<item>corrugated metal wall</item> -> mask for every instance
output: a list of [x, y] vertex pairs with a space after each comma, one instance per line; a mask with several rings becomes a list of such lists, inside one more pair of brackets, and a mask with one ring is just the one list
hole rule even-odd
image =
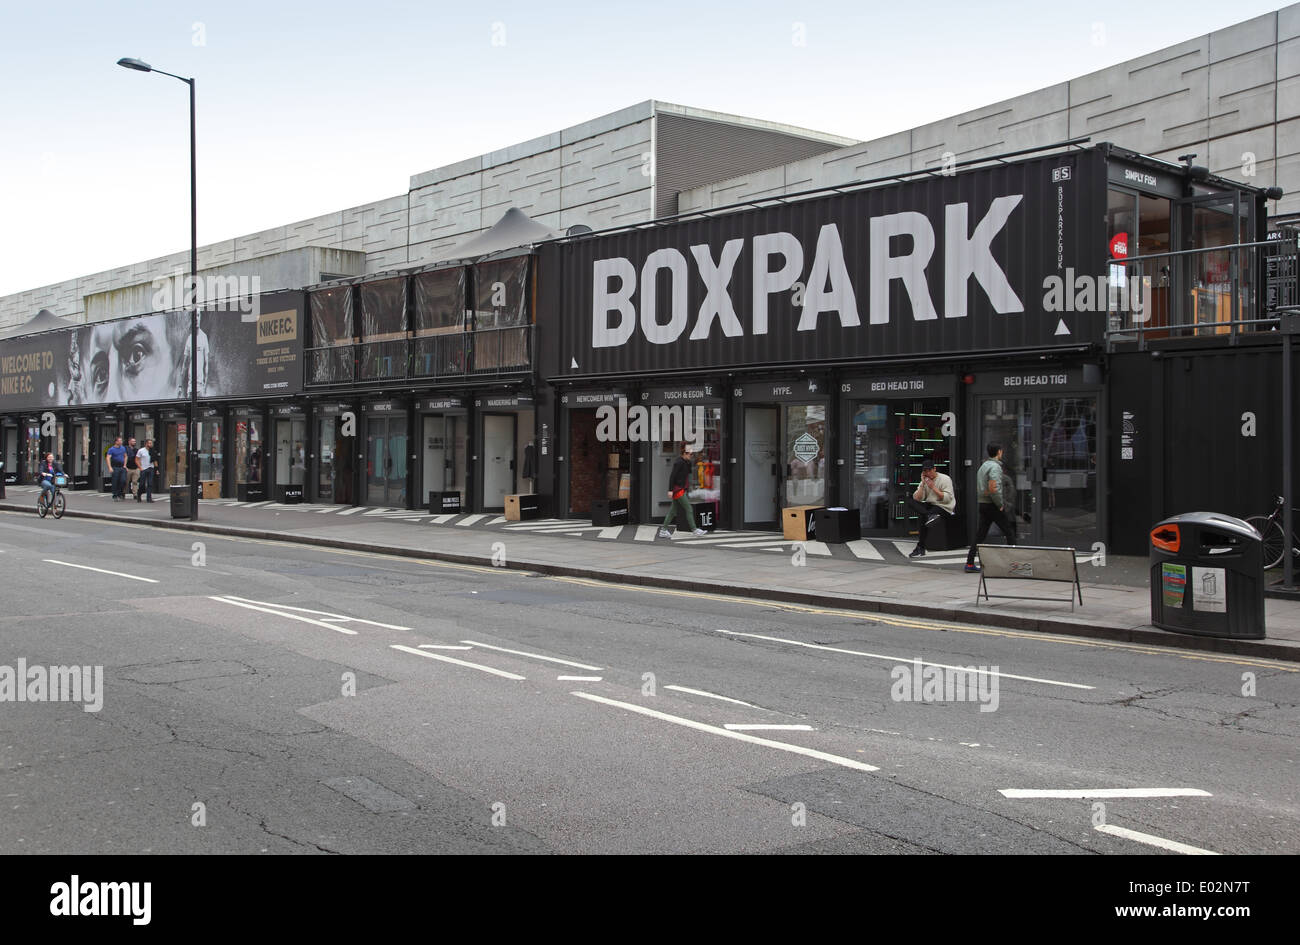
[[[542, 323], [560, 332], [556, 359], [548, 369], [556, 376], [613, 375], [755, 365], [805, 365], [818, 362], [1075, 346], [1102, 341], [1103, 314], [1044, 312], [1045, 280], [1071, 266], [1080, 273], [1104, 274], [1105, 161], [1102, 153], [1088, 149], [831, 196], [564, 243], [543, 252], [541, 279], [560, 279], [555, 311], [543, 313]], [[975, 276], [964, 280], [966, 315], [960, 317], [961, 295], [945, 299], [946, 208], [965, 203], [967, 234], [953, 234], [953, 240], [969, 238], [1002, 197], [1019, 198], [988, 246], [1024, 311], [997, 311]], [[888, 310], [872, 305], [871, 257], [886, 250], [872, 244], [872, 219], [907, 213], [924, 215], [935, 241], [923, 275], [937, 318], [916, 310], [901, 278], [887, 279]], [[857, 313], [822, 311], [813, 330], [801, 330], [803, 284], [811, 293], [827, 286], [809, 285], [820, 240], [839, 237], [844, 265], [855, 296]], [[726, 288], [742, 332], [727, 336], [715, 318], [705, 337], [692, 340], [707, 291], [693, 247], [704, 246], [716, 267], [728, 242], [739, 240], [740, 248]], [[614, 303], [595, 302], [596, 262], [610, 260], [638, 282], [630, 300], [638, 317], [625, 343], [609, 344], [595, 337], [597, 327], [617, 326], [622, 319]], [[756, 237], [789, 233], [802, 247], [802, 266], [787, 291], [764, 292], [768, 325], [766, 334], [757, 329], [754, 283], [764, 271], [781, 271], [785, 257], [760, 253]], [[912, 236], [877, 237], [893, 258], [911, 255], [916, 246]], [[645, 274], [653, 273], [653, 313], [643, 312]], [[658, 250], [657, 260], [676, 264], [685, 281], [645, 261]], [[603, 292], [616, 292], [632, 280], [615, 277], [602, 281]], [[670, 324], [669, 337], [651, 341], [646, 332]]]

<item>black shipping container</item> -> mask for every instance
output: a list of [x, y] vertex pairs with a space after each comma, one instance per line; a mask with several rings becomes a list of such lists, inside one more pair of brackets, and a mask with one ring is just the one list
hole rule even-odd
[[683, 370], [1085, 346], [1102, 341], [1105, 317], [1097, 312], [1045, 311], [1049, 279], [1105, 275], [1106, 148], [1067, 151], [945, 175], [941, 173], [861, 190], [544, 245], [541, 251], [542, 323], [560, 328], [543, 370], [549, 377], [654, 374]]

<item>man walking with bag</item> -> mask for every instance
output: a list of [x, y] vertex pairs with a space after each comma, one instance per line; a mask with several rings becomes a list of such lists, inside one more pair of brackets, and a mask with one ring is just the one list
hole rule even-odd
[[977, 551], [977, 546], [985, 540], [992, 525], [996, 524], [1004, 536], [1008, 545], [1016, 545], [1016, 526], [1006, 512], [1008, 485], [1005, 480], [1001, 461], [1004, 450], [998, 443], [990, 443], [987, 447], [988, 458], [978, 470], [977, 479], [979, 522], [976, 536], [969, 549], [965, 569], [969, 573], [978, 573], [981, 569], [974, 561]]
[[691, 458], [693, 451], [689, 444], [684, 443], [670, 473], [668, 494], [671, 500], [670, 508], [658, 533], [658, 537], [670, 539], [673, 533], [671, 527], [677, 513], [680, 509], [693, 533], [697, 537], [705, 535], [705, 531], [696, 527], [692, 507], [687, 496], [692, 464]]

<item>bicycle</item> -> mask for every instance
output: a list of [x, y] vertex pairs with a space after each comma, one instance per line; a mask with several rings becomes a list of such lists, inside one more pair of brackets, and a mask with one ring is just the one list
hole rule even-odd
[[67, 485], [66, 475], [59, 474], [54, 476], [52, 481], [53, 491], [42, 488], [37, 500], [37, 509], [39, 517], [43, 518], [52, 511], [56, 519], [60, 519], [65, 512], [66, 502], [62, 489]]
[[[1259, 515], [1246, 518], [1245, 521], [1252, 525], [1262, 535], [1264, 564], [1266, 570], [1279, 566], [1283, 562], [1285, 543], [1282, 523], [1285, 498], [1277, 495], [1273, 512], [1267, 516]], [[1291, 554], [1300, 559], [1300, 535], [1293, 531]], [[1300, 522], [1300, 511], [1292, 509], [1293, 522]]]

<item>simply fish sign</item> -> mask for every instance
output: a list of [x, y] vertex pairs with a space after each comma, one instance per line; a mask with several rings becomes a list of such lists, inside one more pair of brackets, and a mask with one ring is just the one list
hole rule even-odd
[[[1064, 262], [1083, 272], [1101, 269], [1100, 217], [1080, 209], [1095, 197], [1083, 173], [1053, 183], [1048, 158], [947, 177], [924, 178], [895, 185], [562, 244], [558, 249], [563, 275], [560, 316], [566, 328], [560, 362], [572, 373], [821, 361], [903, 354], [926, 354], [1076, 344], [1100, 336], [1102, 319], [1094, 313], [1068, 313], [1063, 337], [1060, 313], [1046, 313], [1042, 302], [1044, 281]], [[1084, 164], [1101, 158], [1086, 152], [1074, 157]]]

